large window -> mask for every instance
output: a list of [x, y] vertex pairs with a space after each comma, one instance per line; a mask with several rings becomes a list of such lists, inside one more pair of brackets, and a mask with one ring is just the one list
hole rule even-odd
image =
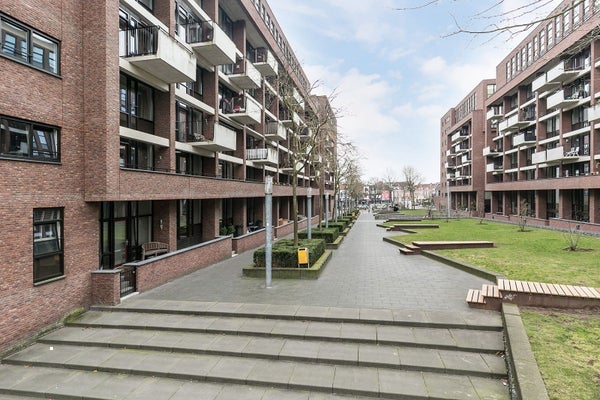
[[120, 167], [125, 168], [148, 170], [154, 170], [154, 147], [151, 145], [146, 143], [130, 140], [122, 139], [120, 145]]
[[57, 277], [64, 275], [63, 256], [63, 208], [43, 208], [33, 210], [33, 282], [37, 283]]
[[41, 124], [9, 118], [9, 117], [0, 116], [0, 157], [22, 158], [56, 162], [60, 161], [59, 152], [59, 132], [58, 128]]
[[182, 142], [198, 142], [204, 140], [203, 131], [203, 116], [202, 112], [194, 108], [183, 103], [177, 102], [176, 105], [176, 140]]
[[11, 19], [3, 14], [0, 14], [0, 54], [7, 57], [29, 64], [35, 67], [55, 74], [59, 74], [59, 45], [57, 41]]
[[149, 86], [125, 74], [120, 74], [120, 125], [126, 127], [154, 134], [154, 90]]

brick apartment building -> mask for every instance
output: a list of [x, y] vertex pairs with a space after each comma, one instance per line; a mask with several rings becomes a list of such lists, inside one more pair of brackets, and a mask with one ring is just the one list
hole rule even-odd
[[[587, 231], [600, 232], [600, 108], [597, 104], [600, 93], [600, 1], [569, 1], [563, 2], [496, 66], [495, 92], [486, 96], [483, 116], [473, 113], [473, 125], [483, 126], [483, 130], [472, 131], [479, 137], [471, 142], [462, 138], [460, 121], [442, 122], [442, 150], [448, 151], [449, 139], [456, 135], [457, 141], [466, 142], [472, 157], [472, 177], [484, 182], [484, 198], [477, 197], [477, 209], [496, 219], [509, 219], [513, 215], [523, 212], [530, 216], [530, 221], [543, 225], [564, 228], [576, 225]], [[461, 187], [453, 184], [452, 178], [444, 173], [453, 174], [452, 154], [442, 152], [442, 181], [450, 178], [452, 208], [464, 203]]]
[[[273, 176], [273, 227], [292, 219], [291, 151], [294, 140], [320, 140], [311, 159], [298, 173], [299, 214], [306, 215], [306, 187], [313, 186], [313, 215], [319, 215], [324, 193], [332, 193], [335, 120], [322, 140], [318, 139], [308, 123], [327, 101], [309, 94], [309, 83], [266, 0], [48, 0], [0, 0], [0, 187], [0, 263], [1, 269], [0, 292], [0, 353], [77, 308], [92, 305], [94, 271], [114, 271], [141, 260], [141, 245], [152, 240], [168, 244], [171, 278], [231, 254], [233, 239], [263, 232], [265, 176]], [[221, 254], [204, 245], [219, 242]], [[122, 277], [129, 289], [135, 290], [134, 282]]]

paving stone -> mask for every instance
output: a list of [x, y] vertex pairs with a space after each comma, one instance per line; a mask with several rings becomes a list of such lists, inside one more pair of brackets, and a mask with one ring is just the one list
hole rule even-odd
[[391, 366], [398, 366], [400, 361], [399, 357], [398, 350], [395, 346], [381, 345], [359, 344], [359, 354], [358, 356], [360, 365], [373, 366], [377, 365], [378, 366], [387, 364]]
[[185, 382], [169, 400], [215, 400], [219, 394], [223, 389], [223, 385], [219, 384], [199, 382]]
[[304, 337], [307, 328], [309, 323], [305, 321], [293, 321], [280, 320], [276, 324], [271, 332], [272, 334], [288, 336], [297, 337]]
[[324, 342], [320, 344], [317, 357], [320, 362], [324, 362], [329, 361], [337, 363], [345, 363], [357, 365], [358, 363], [358, 344], [349, 343]]
[[265, 388], [257, 387], [252, 387], [233, 385], [225, 385], [221, 391], [216, 397], [215, 400], [261, 400], [263, 397], [266, 390]]
[[377, 325], [363, 325], [354, 323], [350, 323], [344, 322], [341, 327], [340, 338], [366, 342], [371, 342], [375, 343], [377, 340]]
[[125, 399], [128, 400], [159, 400], [170, 399], [182, 386], [184, 382], [176, 380], [152, 377], [148, 377], [143, 380], [143, 383], [131, 392]]
[[321, 338], [336, 339], [340, 337], [342, 323], [330, 322], [326, 322], [310, 321], [305, 332], [305, 337], [316, 338]]
[[286, 340], [281, 350], [279, 355], [281, 359], [291, 359], [305, 361], [316, 361], [318, 356], [320, 346], [319, 342], [315, 342], [302, 340], [293, 340], [289, 339], [291, 340]]
[[244, 348], [250, 343], [251, 337], [247, 336], [225, 335], [220, 335], [209, 346], [208, 350], [215, 353], [230, 354], [228, 353], [237, 354], [241, 354]]
[[379, 374], [380, 393], [382, 397], [385, 396], [406, 398], [417, 397], [426, 397], [428, 394], [422, 373], [421, 372], [396, 370], [380, 369]]
[[286, 387], [293, 373], [296, 364], [291, 362], [275, 362], [268, 360], [257, 360], [256, 364], [250, 372], [247, 378], [247, 382], [253, 384], [261, 384], [276, 387]]
[[468, 376], [462, 376], [441, 374], [424, 372], [423, 375], [429, 396], [434, 398], [453, 399], [477, 399], [478, 395], [475, 390]]
[[295, 368], [292, 376], [289, 382], [290, 385], [296, 389], [319, 390], [331, 391], [333, 386], [333, 382], [335, 371], [335, 367], [327, 365], [312, 364], [308, 364]]
[[329, 314], [329, 307], [311, 306], [306, 306], [304, 305], [299, 307], [296, 313], [296, 317], [303, 318], [301, 317], [317, 319], [322, 318], [327, 318]]
[[506, 400], [509, 396], [509, 389], [506, 380], [496, 379], [488, 379], [476, 377], [470, 377], [471, 382], [477, 393], [482, 400]]
[[379, 397], [379, 377], [378, 370], [375, 368], [348, 366], [335, 366], [335, 375], [333, 385], [333, 391], [336, 393], [341, 393], [365, 395]]
[[208, 355], [201, 355], [181, 354], [177, 356], [177, 360], [168, 371], [168, 376], [179, 379], [196, 378], [201, 379], [205, 378], [208, 374], [217, 364], [222, 358], [218, 356]]
[[400, 364], [404, 366], [418, 366], [427, 370], [435, 369], [440, 370], [444, 370], [444, 365], [439, 355], [438, 350], [434, 349], [413, 348], [405, 347], [398, 347], [398, 353], [400, 360]]
[[83, 393], [83, 396], [95, 398], [103, 398], [114, 399], [125, 398], [140, 387], [144, 382], [144, 377], [132, 375], [120, 374], [113, 374], [110, 379], [100, 383], [94, 387], [91, 388]]
[[245, 382], [249, 374], [258, 360], [246, 358], [222, 357], [208, 373], [206, 376], [219, 381], [240, 383]]
[[412, 328], [408, 327], [392, 326], [377, 326], [377, 339], [379, 343], [393, 344], [398, 343], [413, 343], [415, 340], [415, 335]]

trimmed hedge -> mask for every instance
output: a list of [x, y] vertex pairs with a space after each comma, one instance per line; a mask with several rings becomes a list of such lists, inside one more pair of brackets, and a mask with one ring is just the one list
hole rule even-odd
[[[341, 232], [346, 228], [347, 224], [345, 221], [342, 221], [338, 220], [338, 222], [330, 221], [329, 220], [328, 227], [329, 228], [335, 228], [339, 231], [337, 232]], [[325, 228], [326, 224], [325, 222], [321, 222], [320, 226], [323, 230]]]
[[[340, 233], [337, 227], [331, 227], [326, 229], [324, 228], [320, 228], [311, 230], [311, 237], [316, 240], [317, 238], [322, 239], [327, 243], [332, 243], [336, 240]], [[299, 239], [307, 239], [308, 235], [307, 231], [303, 231], [298, 234]]]
[[[318, 260], [325, 251], [325, 240], [318, 238], [299, 240], [299, 246], [295, 248], [293, 240], [289, 239], [282, 239], [277, 241], [273, 244], [271, 256], [271, 264], [272, 268], [298, 268], [298, 248], [308, 248], [309, 256], [309, 262], [312, 266]], [[265, 248], [263, 247], [254, 252], [253, 257], [254, 266], [260, 268], [265, 268]]]

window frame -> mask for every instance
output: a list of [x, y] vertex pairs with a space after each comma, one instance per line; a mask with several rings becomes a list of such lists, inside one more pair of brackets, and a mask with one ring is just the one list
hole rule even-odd
[[[43, 72], [60, 77], [61, 70], [60, 66], [61, 60], [61, 43], [60, 41], [9, 16], [0, 12], [0, 56], [17, 62]], [[22, 41], [20, 44], [21, 49], [18, 53], [16, 48], [18, 43], [16, 36], [12, 55], [9, 51], [5, 51], [6, 42], [5, 38], [9, 31], [3, 27], [8, 25], [14, 30], [20, 30], [23, 34]], [[37, 47], [42, 49], [42, 57], [41, 62], [33, 60], [41, 53], [35, 51]], [[54, 59], [51, 58], [52, 51], [47, 52], [43, 49], [50, 50], [54, 45]], [[39, 44], [44, 42], [44, 46]], [[27, 54], [22, 54], [24, 50]]]
[[[0, 159], [31, 161], [49, 163], [61, 163], [61, 131], [59, 127], [54, 126], [47, 124], [15, 118], [0, 114]], [[20, 134], [26, 136], [25, 141], [20, 142], [19, 150], [13, 149], [11, 137], [19, 133], [16, 127], [11, 131], [11, 124], [21, 124], [23, 127]], [[8, 143], [10, 149], [4, 152], [2, 143]], [[28, 155], [23, 154], [23, 143], [24, 143]], [[6, 141], [1, 139], [5, 135], [10, 136]], [[47, 155], [39, 155], [43, 153]]]
[[[50, 208], [37, 208], [33, 209], [32, 218], [32, 238], [33, 242], [32, 251], [32, 276], [33, 284], [36, 285], [55, 280], [64, 276], [64, 207], [52, 207]], [[44, 267], [40, 265], [40, 260], [52, 258], [55, 264], [50, 267], [54, 268], [52, 273], [41, 274], [40, 269]], [[42, 251], [43, 247], [39, 244], [55, 242], [51, 245], [55, 247]], [[43, 216], [47, 214], [54, 215], [54, 218], [43, 219]], [[42, 218], [36, 217], [36, 213], [42, 213]], [[35, 228], [40, 226], [39, 230]]]

